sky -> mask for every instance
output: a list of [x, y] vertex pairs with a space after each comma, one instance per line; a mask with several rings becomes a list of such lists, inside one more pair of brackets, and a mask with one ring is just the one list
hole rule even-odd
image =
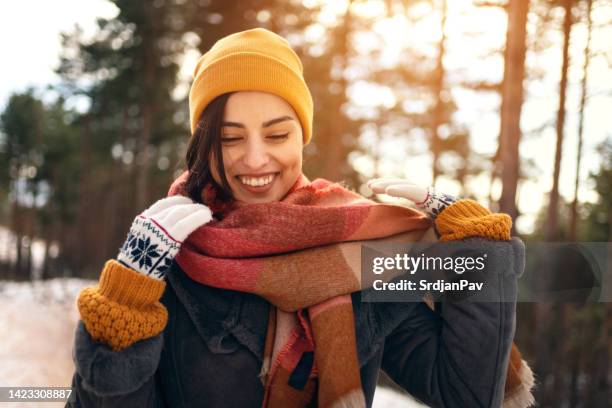
[[[0, 2], [0, 51], [5, 58], [0, 79], [0, 110], [11, 93], [25, 90], [28, 86], [41, 87], [58, 82], [58, 77], [52, 72], [59, 62], [60, 42], [59, 32], [70, 31], [77, 22], [87, 35], [94, 32], [96, 17], [112, 18], [117, 12], [116, 7], [105, 0], [56, 0], [52, 2], [40, 0]], [[506, 22], [503, 12], [494, 9], [476, 10], [469, 0], [454, 0], [450, 1], [446, 33], [449, 38], [448, 53], [444, 63], [448, 70], [450, 85], [467, 78], [486, 78], [498, 81], [503, 74], [503, 59], [499, 56], [481, 55], [484, 49], [504, 46]], [[555, 45], [543, 53], [527, 56], [528, 69], [543, 70], [543, 78], [525, 82], [526, 96], [521, 123], [523, 131], [540, 127], [544, 121], [554, 121], [558, 100], [558, 85], [560, 74], [561, 38], [559, 34], [549, 39]], [[551, 189], [555, 139], [554, 126], [537, 137], [524, 137], [521, 146], [521, 158], [534, 160], [537, 166], [534, 180], [523, 183], [518, 192], [519, 210], [524, 214], [516, 221], [519, 232], [528, 233], [533, 230], [536, 213], [543, 204], [544, 193]], [[584, 181], [589, 171], [597, 170], [599, 163], [594, 147], [612, 134], [612, 127], [606, 121], [612, 106], [612, 70], [605, 58], [596, 58], [591, 62], [589, 92], [595, 95], [589, 101], [586, 112], [584, 157], [581, 174]], [[457, 120], [470, 129], [472, 149], [488, 155], [495, 150], [499, 128], [498, 115], [499, 97], [479, 94], [457, 88], [452, 92], [458, 103]], [[579, 87], [585, 32], [584, 25], [575, 25], [570, 52], [574, 62], [571, 68], [567, 107], [568, 111], [560, 181], [560, 193], [568, 200], [572, 199], [576, 157]], [[398, 18], [378, 24], [370, 35], [359, 39], [358, 46], [364, 50], [384, 44], [385, 50], [382, 63], [392, 64], [399, 56], [400, 38], [415, 38], [419, 41], [435, 43], [441, 34], [437, 17], [426, 8], [414, 11], [423, 15], [416, 26]], [[369, 87], [358, 82], [349, 92], [357, 105], [366, 103], [388, 106], [394, 103], [390, 90]], [[406, 159], [404, 173], [408, 179], [418, 184], [431, 183], [431, 173], [427, 157]], [[344, 0], [325, 1], [323, 23], [332, 23], [343, 10]], [[469, 181], [471, 189], [483, 201], [488, 191], [488, 178], [483, 176]], [[182, 79], [187, 82], [199, 53], [191, 49], [181, 68]], [[609, 48], [610, 29], [601, 30], [593, 39], [594, 48], [612, 52]], [[435, 187], [451, 194], [459, 193], [459, 184], [452, 180], [442, 178]], [[578, 195], [581, 201], [594, 201], [598, 198], [588, 183], [583, 183]], [[612, 20], [612, 7], [601, 7], [595, 15], [596, 24]], [[373, 15], [379, 12], [374, 1], [357, 8], [355, 12], [363, 16]], [[368, 174], [368, 162], [356, 161], [362, 172]], [[306, 33], [314, 40], [321, 31], [315, 28]], [[398, 150], [396, 146], [380, 146], [392, 153]], [[500, 194], [501, 187], [498, 183], [494, 188], [494, 198]], [[468, 46], [477, 36], [478, 47]], [[176, 91], [184, 94], [189, 87], [184, 86]], [[417, 108], [419, 101], [408, 101]]]
[[89, 35], [95, 31], [95, 18], [100, 17], [112, 17], [118, 13], [115, 6], [105, 0], [56, 0], [52, 1], [36, 0], [20, 0], [18, 1], [1, 1], [0, 9], [0, 51], [3, 56], [3, 66], [0, 78], [0, 108], [4, 107], [11, 93], [25, 90], [28, 86], [41, 87], [59, 81], [53, 71], [59, 62], [59, 55], [61, 47], [59, 33], [69, 31], [78, 23]]

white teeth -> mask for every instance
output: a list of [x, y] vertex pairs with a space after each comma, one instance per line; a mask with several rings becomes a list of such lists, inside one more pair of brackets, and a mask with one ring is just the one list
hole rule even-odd
[[244, 184], [246, 184], [252, 186], [261, 186], [269, 184], [273, 179], [274, 178], [274, 174], [266, 176], [257, 178], [251, 177], [239, 176], [240, 181]]

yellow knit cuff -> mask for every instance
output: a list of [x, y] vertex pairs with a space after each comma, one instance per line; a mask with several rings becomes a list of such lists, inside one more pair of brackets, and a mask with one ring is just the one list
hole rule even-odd
[[113, 258], [106, 262], [99, 281], [99, 289], [100, 293], [110, 299], [127, 306], [139, 308], [145, 305], [150, 304], [160, 299], [164, 291], [166, 285], [165, 281], [153, 278], [145, 275], [125, 266]]
[[98, 286], [88, 287], [80, 292], [77, 301], [79, 311], [86, 328], [93, 339], [107, 344], [116, 352], [136, 342], [159, 334], [166, 326], [168, 317], [166, 309], [159, 301], [165, 287], [166, 282], [143, 275], [124, 266], [115, 260], [106, 261]]
[[509, 215], [501, 213], [493, 213], [475, 201], [470, 199], [462, 199], [454, 203], [442, 211], [435, 221], [437, 230], [440, 234], [440, 241], [445, 241], [458, 240], [470, 237], [482, 237], [495, 240], [511, 240], [511, 234], [512, 220]]

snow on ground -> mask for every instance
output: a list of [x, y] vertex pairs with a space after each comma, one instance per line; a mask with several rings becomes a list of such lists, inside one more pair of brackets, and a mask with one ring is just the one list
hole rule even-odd
[[[0, 349], [0, 386], [70, 386], [74, 368], [71, 356], [74, 330], [78, 319], [78, 311], [76, 307], [76, 296], [83, 287], [96, 284], [95, 281], [76, 279], [59, 279], [21, 283], [0, 281]], [[378, 408], [411, 408], [423, 407], [412, 400], [389, 389], [379, 387], [376, 392], [373, 407]], [[40, 403], [0, 403], [0, 407], [40, 407]], [[45, 407], [52, 408], [65, 406], [61, 403], [44, 403]]]
[[[74, 367], [71, 357], [74, 330], [78, 317], [75, 300], [80, 289], [96, 282], [77, 279], [54, 279], [44, 282], [33, 282], [21, 283], [0, 281], [0, 362], [0, 386], [70, 386]], [[41, 403], [0, 403], [0, 407], [40, 407]], [[63, 403], [44, 403], [45, 407], [61, 407]]]

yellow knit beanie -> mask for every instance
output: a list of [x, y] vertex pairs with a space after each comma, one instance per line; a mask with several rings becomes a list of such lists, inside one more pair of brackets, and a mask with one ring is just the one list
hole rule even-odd
[[286, 39], [268, 30], [261, 28], [256, 28], [229, 35], [219, 40], [199, 59], [194, 72], [194, 80], [191, 87], [189, 97], [191, 132], [194, 133], [201, 115], [205, 108], [213, 99], [222, 94], [235, 91], [259, 91], [272, 93], [285, 99], [294, 109], [302, 126], [304, 145], [310, 142], [312, 131], [313, 103], [312, 97], [303, 77], [303, 66], [298, 56], [291, 48]]

